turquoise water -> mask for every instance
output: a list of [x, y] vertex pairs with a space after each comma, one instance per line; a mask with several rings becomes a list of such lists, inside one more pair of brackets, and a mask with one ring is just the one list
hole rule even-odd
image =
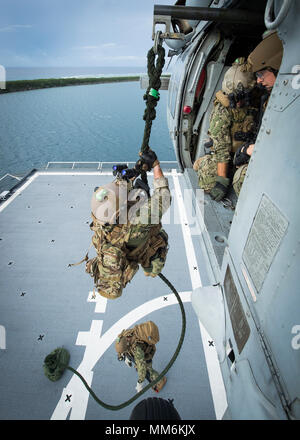
[[[145, 123], [143, 119], [145, 104], [143, 98], [144, 90], [140, 89], [139, 82], [126, 83], [104, 84], [65, 87], [4, 94], [0, 95], [0, 177], [5, 173], [23, 174], [34, 168], [42, 168], [50, 161], [136, 161], [143, 137]], [[160, 91], [161, 98], [157, 106], [157, 116], [153, 123], [150, 144], [151, 148], [155, 150], [160, 160], [176, 160], [171, 141], [168, 133], [166, 117], [166, 111], [167, 91]]]

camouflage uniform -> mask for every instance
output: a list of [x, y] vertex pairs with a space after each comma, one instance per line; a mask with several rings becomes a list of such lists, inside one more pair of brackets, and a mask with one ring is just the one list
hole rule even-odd
[[[128, 236], [126, 240], [126, 247], [132, 251], [137, 248], [145, 245], [149, 237], [149, 233], [154, 226], [159, 230], [158, 234], [167, 242], [168, 240], [168, 236], [164, 229], [160, 228], [160, 222], [163, 215], [166, 212], [170, 205], [171, 197], [168, 185], [168, 181], [166, 177], [161, 177], [154, 180], [154, 194], [138, 209], [132, 209], [132, 212], [128, 211]], [[165, 256], [160, 255], [158, 250], [157, 252], [151, 259], [150, 266], [146, 267], [143, 267], [144, 271], [153, 274], [159, 274], [163, 269], [165, 262]], [[110, 232], [114, 229], [115, 225], [110, 225], [106, 226], [102, 226], [103, 230]]]
[[247, 170], [248, 166], [248, 162], [247, 164], [242, 165], [239, 167], [238, 168], [234, 175], [233, 180], [233, 187], [235, 192], [237, 196], [239, 196], [241, 188], [243, 184]]
[[[162, 229], [160, 221], [162, 216], [170, 206], [171, 199], [168, 184], [168, 180], [164, 177], [154, 179], [154, 192], [151, 198], [145, 199], [145, 193], [140, 190], [132, 190], [132, 183], [128, 184], [122, 180], [117, 180], [101, 188], [97, 188], [92, 197], [92, 215], [93, 221], [90, 228], [95, 232], [92, 240], [98, 256], [87, 261], [86, 270], [94, 279], [95, 287], [100, 295], [110, 299], [115, 299], [121, 296], [123, 288], [130, 282], [137, 271], [140, 263], [146, 275], [156, 276], [161, 272], [164, 266], [168, 249], [168, 234]], [[118, 211], [118, 222], [113, 218]], [[126, 218], [121, 218], [125, 212]], [[122, 199], [120, 193], [124, 194]], [[136, 196], [140, 197], [139, 202]]]
[[[232, 182], [234, 190], [238, 198], [247, 172], [249, 161], [242, 165], [238, 166], [233, 177], [233, 182]], [[261, 119], [266, 109], [268, 103], [269, 95], [268, 98], [264, 103], [262, 107], [260, 118]], [[257, 131], [260, 130], [258, 126]], [[249, 155], [249, 160], [250, 160], [251, 155], [250, 157]]]
[[134, 361], [137, 371], [138, 375], [138, 379], [141, 384], [146, 378], [151, 382], [156, 379], [159, 375], [157, 371], [152, 368], [152, 358], [151, 360], [147, 360], [146, 361], [144, 352], [142, 348], [139, 344], [136, 344], [136, 346], [133, 352], [134, 356]]
[[213, 141], [213, 145], [211, 149], [211, 154], [206, 155], [198, 159], [198, 163], [196, 164], [199, 181], [199, 187], [208, 192], [215, 186], [217, 174], [217, 163], [229, 163], [231, 160], [231, 155], [243, 142], [233, 140], [236, 131], [251, 131], [253, 123], [253, 118], [252, 114], [255, 109], [250, 107], [234, 108], [230, 108], [225, 106], [216, 98], [210, 120], [209, 132], [208, 133]]
[[245, 58], [238, 58], [228, 70], [225, 74], [222, 85], [222, 90], [218, 91], [214, 102], [214, 107], [210, 119], [209, 129], [208, 133], [212, 141], [211, 154], [207, 155], [196, 160], [193, 167], [197, 173], [199, 178], [199, 186], [210, 194], [217, 201], [221, 200], [227, 191], [230, 181], [228, 177], [223, 175], [218, 175], [218, 164], [221, 163], [226, 166], [231, 160], [231, 154], [235, 152], [243, 142], [235, 140], [235, 133], [240, 132], [248, 132], [252, 130], [254, 125], [255, 109], [248, 106], [241, 107], [236, 103], [241, 103], [246, 99], [246, 95], [255, 83], [253, 74], [249, 73], [244, 70], [245, 62]]
[[[271, 30], [264, 32], [263, 39], [249, 55], [247, 61], [247, 69], [250, 71], [255, 73], [267, 69], [272, 68], [275, 76], [276, 76], [281, 64], [283, 53], [283, 46], [281, 41], [277, 34], [276, 30]], [[238, 197], [244, 181], [248, 166], [248, 162], [240, 166], [235, 173], [233, 180], [233, 187]], [[269, 98], [269, 95], [267, 99], [263, 104], [260, 111], [260, 122], [257, 131], [258, 133], [262, 117], [267, 106]], [[268, 93], [272, 93], [270, 89]]]
[[[157, 371], [153, 369], [152, 364], [153, 357], [156, 351], [156, 344], [159, 340], [159, 332], [157, 326], [151, 321], [137, 325], [133, 328], [124, 330], [119, 334], [115, 344], [115, 348], [118, 354], [118, 361], [124, 361], [130, 368], [133, 362], [138, 374], [138, 384], [142, 384], [147, 379], [149, 383], [157, 379], [159, 375]], [[167, 380], [165, 376], [152, 387], [154, 391], [159, 392], [165, 384]], [[153, 340], [153, 344], [145, 341]]]

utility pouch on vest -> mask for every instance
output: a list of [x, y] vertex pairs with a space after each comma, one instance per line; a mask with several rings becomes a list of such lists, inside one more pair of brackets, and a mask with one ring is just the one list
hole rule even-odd
[[86, 266], [86, 272], [90, 274], [94, 279], [95, 287], [98, 291], [99, 294], [107, 298], [114, 299], [121, 296], [123, 289], [126, 285], [133, 277], [138, 269], [138, 265], [134, 262], [130, 262], [127, 260], [125, 252], [121, 249], [108, 243], [104, 243], [101, 248], [97, 257], [87, 261]]
[[159, 332], [158, 328], [155, 323], [151, 321], [146, 322], [141, 324], [136, 325], [134, 328], [122, 331], [122, 333], [118, 335], [118, 338], [126, 337], [128, 342], [129, 347], [129, 351], [132, 357], [135, 348], [137, 343], [141, 346], [145, 355], [145, 360], [151, 361], [156, 351], [156, 347], [155, 345], [159, 340]]

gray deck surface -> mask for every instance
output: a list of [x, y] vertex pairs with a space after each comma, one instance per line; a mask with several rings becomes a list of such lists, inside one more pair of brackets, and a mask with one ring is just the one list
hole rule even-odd
[[[174, 400], [174, 404], [182, 419], [216, 419], [198, 320], [189, 301], [184, 303], [187, 320], [186, 336], [178, 357], [167, 374], [167, 384], [158, 396], [151, 389], [130, 405], [120, 411], [109, 411], [98, 405], [87, 392], [78, 389], [78, 379], [68, 370], [58, 382], [50, 382], [43, 373], [43, 360], [55, 347], [64, 346], [71, 354], [70, 365], [76, 369], [84, 362], [83, 373], [100, 399], [109, 404], [117, 405], [134, 396], [137, 377], [136, 371], [117, 361], [114, 345], [115, 333], [105, 349], [101, 348], [105, 333], [111, 333], [111, 328], [130, 313], [131, 325], [151, 319], [159, 326], [160, 337], [153, 365], [159, 372], [163, 370], [171, 358], [177, 346], [181, 330], [181, 313], [177, 302], [167, 307], [173, 295], [160, 278], [146, 278], [140, 269], [119, 299], [96, 302], [92, 300], [93, 280], [85, 273], [84, 265], [68, 268], [69, 263], [77, 262], [83, 258], [90, 244], [92, 233], [89, 228], [90, 218], [90, 199], [95, 186], [99, 186], [112, 180], [110, 175], [53, 174], [49, 173], [40, 174], [0, 212], [0, 324], [2, 343], [0, 350], [0, 420], [35, 420], [57, 418], [65, 418], [93, 420], [129, 420], [132, 409], [143, 398], [155, 396]], [[177, 206], [173, 201], [171, 209], [171, 223], [163, 226], [169, 235], [170, 250], [163, 273], [173, 284], [179, 293], [192, 291], [192, 286], [181, 226], [172, 221]], [[203, 286], [209, 284], [197, 235], [192, 235]], [[142, 304], [161, 297], [162, 307], [152, 311]], [[132, 311], [139, 307], [143, 310], [143, 317]], [[171, 190], [173, 186], [172, 176], [168, 176]], [[179, 175], [180, 184], [184, 187], [183, 177]]]

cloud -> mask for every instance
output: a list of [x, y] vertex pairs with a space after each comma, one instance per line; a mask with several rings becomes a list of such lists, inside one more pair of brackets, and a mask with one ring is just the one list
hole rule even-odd
[[118, 61], [128, 61], [132, 62], [145, 63], [145, 57], [134, 56], [130, 55], [125, 55], [123, 56], [110, 56], [102, 57], [102, 61], [113, 61], [111, 62]]
[[28, 25], [24, 24], [25, 25], [16, 24], [12, 24], [14, 25], [10, 25], [0, 28], [0, 32], [14, 32], [20, 29], [27, 29], [32, 28], [32, 25]]
[[103, 43], [105, 44], [97, 45], [93, 45], [79, 46], [73, 47], [73, 50], [96, 50], [110, 48], [115, 47], [118, 45], [115, 43]]
[[78, 46], [73, 48], [75, 50], [94, 50], [99, 48], [99, 46]]
[[116, 43], [105, 43], [101, 45], [100, 48], [109, 48], [118, 46], [116, 44]]

